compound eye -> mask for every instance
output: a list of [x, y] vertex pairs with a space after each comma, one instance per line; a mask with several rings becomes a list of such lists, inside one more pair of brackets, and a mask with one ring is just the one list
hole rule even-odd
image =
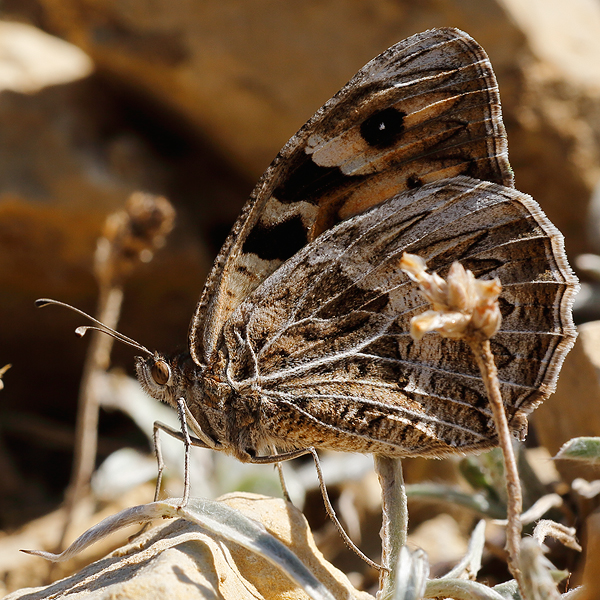
[[162, 360], [158, 360], [152, 365], [151, 370], [151, 375], [156, 384], [161, 385], [165, 385], [169, 382], [171, 375], [171, 371], [169, 366], [166, 362]]

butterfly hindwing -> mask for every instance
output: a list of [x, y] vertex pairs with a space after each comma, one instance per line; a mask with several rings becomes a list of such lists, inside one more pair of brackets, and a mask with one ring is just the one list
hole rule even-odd
[[506, 141], [496, 80], [490, 63], [483, 49], [468, 35], [456, 29], [437, 29], [413, 36], [395, 45], [368, 63], [341, 91], [322, 107], [296, 135], [292, 137], [258, 183], [215, 263], [190, 326], [190, 352], [197, 365], [208, 364], [215, 359], [225, 322], [239, 304], [284, 262], [320, 234], [336, 224], [409, 189], [420, 187], [430, 182], [463, 174], [512, 187], [512, 173], [508, 162]]
[[453, 261], [459, 260], [479, 277], [501, 279], [503, 325], [491, 342], [498, 366], [502, 394], [513, 430], [523, 425], [523, 417], [553, 391], [559, 367], [575, 336], [570, 311], [576, 280], [566, 262], [562, 237], [529, 196], [509, 188], [461, 176], [403, 192], [327, 231], [285, 263], [242, 302], [225, 325], [225, 343], [229, 359], [228, 378], [238, 393], [257, 389], [262, 399], [264, 438], [278, 446], [312, 446], [397, 455], [441, 455], [456, 450], [480, 449], [494, 445], [495, 431], [484, 387], [468, 347], [461, 341], [444, 339], [432, 334], [415, 343], [408, 334], [410, 318], [428, 308], [416, 286], [397, 266], [404, 251], [418, 254], [443, 276]]

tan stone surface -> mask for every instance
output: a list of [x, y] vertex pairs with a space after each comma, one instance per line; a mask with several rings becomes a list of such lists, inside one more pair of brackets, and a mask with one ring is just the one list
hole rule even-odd
[[256, 179], [290, 135], [366, 62], [390, 45], [418, 31], [441, 26], [458, 26], [472, 35], [486, 48], [498, 76], [509, 138], [511, 159], [519, 188], [534, 195], [567, 237], [567, 249], [580, 253], [585, 247], [579, 215], [585, 212], [591, 187], [597, 179], [599, 159], [597, 114], [600, 100], [600, 75], [597, 67], [591, 67], [600, 33], [600, 9], [589, 0], [579, 0], [575, 3], [486, 0], [479, 2], [395, 2], [380, 0], [367, 3], [335, 0], [315, 4], [233, 0], [174, 4], [168, 0], [154, 2], [150, 11], [145, 2], [116, 3], [105, 0], [42, 0], [49, 28], [85, 49], [101, 69], [165, 104], [211, 138], [245, 172]]
[[[597, 374], [600, 380], [600, 321], [591, 321], [583, 324], [579, 326], [579, 336], [585, 352], [588, 358], [597, 371]], [[597, 434], [600, 435], [600, 430]]]
[[39, 29], [23, 23], [0, 22], [0, 91], [7, 90], [28, 93], [38, 92], [45, 87], [73, 81], [87, 76], [93, 71], [93, 63], [85, 53], [75, 46], [43, 32]]
[[418, 526], [408, 537], [408, 545], [411, 549], [420, 548], [426, 552], [431, 565], [439, 563], [450, 564], [457, 564], [466, 553], [468, 544], [456, 520], [448, 514], [439, 514]]
[[[598, 375], [600, 335], [600, 322], [592, 322], [580, 326], [578, 340], [566, 359], [558, 383], [556, 392], [540, 407], [534, 412], [532, 418], [539, 442], [549, 450], [553, 457], [563, 444], [574, 437], [585, 436], [600, 436], [600, 379]], [[556, 465], [563, 478], [570, 482], [577, 477], [582, 477], [590, 481], [600, 478], [600, 467], [596, 465], [585, 465], [579, 462], [557, 460]]]
[[540, 58], [553, 65], [562, 77], [571, 80], [574, 84], [588, 88], [597, 92], [600, 86], [600, 62], [596, 59], [600, 52], [600, 37], [596, 34], [600, 27], [600, 5], [594, 0], [572, 0], [567, 4], [559, 0], [501, 0], [500, 4], [503, 4], [526, 35], [532, 51]]

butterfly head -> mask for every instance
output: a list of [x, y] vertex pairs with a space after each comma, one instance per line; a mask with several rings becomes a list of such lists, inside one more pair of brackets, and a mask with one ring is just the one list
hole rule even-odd
[[72, 306], [62, 302], [50, 299], [40, 299], [35, 302], [38, 307], [53, 305], [63, 306], [81, 315], [96, 324], [92, 326], [81, 326], [76, 329], [76, 333], [82, 337], [89, 330], [99, 331], [142, 352], [147, 357], [136, 357], [136, 370], [139, 382], [149, 395], [170, 404], [175, 405], [174, 395], [181, 391], [181, 382], [182, 378], [179, 367], [180, 357], [176, 356], [168, 358], [158, 353], [149, 351], [145, 346], [113, 329], [84, 312]]
[[158, 353], [155, 353], [148, 357], [136, 357], [136, 371], [138, 380], [145, 391], [152, 397], [172, 405], [175, 403], [175, 398], [181, 396], [181, 379], [180, 370], [177, 366], [177, 357], [169, 358]]

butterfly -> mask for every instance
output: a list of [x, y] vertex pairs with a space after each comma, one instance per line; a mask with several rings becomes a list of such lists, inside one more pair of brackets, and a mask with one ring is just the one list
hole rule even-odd
[[560, 367], [576, 336], [570, 310], [578, 283], [567, 262], [562, 236], [531, 198], [514, 188], [496, 78], [485, 52], [468, 34], [450, 28], [429, 30], [399, 42], [368, 63], [288, 141], [256, 186], [215, 261], [190, 324], [188, 351], [170, 356], [143, 349], [149, 356], [136, 358], [137, 376], [148, 395], [178, 408], [184, 432], [186, 422], [201, 445], [223, 451], [247, 462], [273, 462], [317, 448], [391, 456], [439, 456], [485, 449], [498, 443], [485, 388], [466, 343], [429, 334], [416, 343], [409, 335], [410, 319], [427, 308], [417, 286], [397, 267], [403, 251], [422, 256], [430, 268], [444, 275], [456, 260], [479, 277], [501, 279], [503, 290], [499, 301], [504, 324], [491, 341], [509, 424], [515, 435], [524, 436], [527, 415], [554, 390]]

